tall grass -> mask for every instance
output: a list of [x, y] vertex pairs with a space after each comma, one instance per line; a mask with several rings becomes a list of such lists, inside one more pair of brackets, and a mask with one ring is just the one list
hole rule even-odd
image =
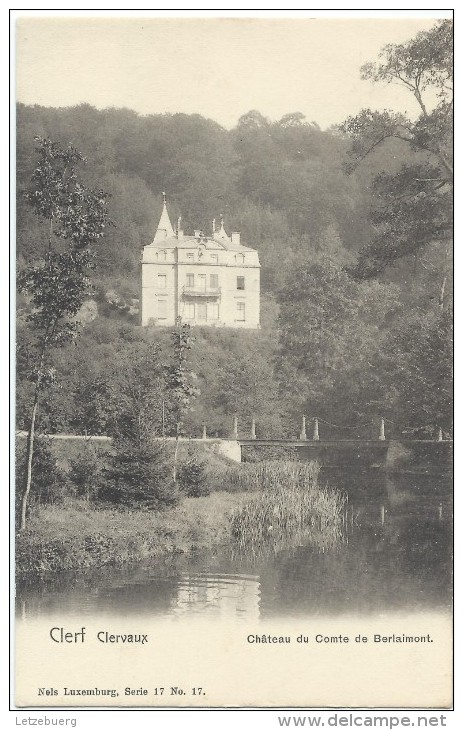
[[236, 551], [251, 556], [262, 556], [270, 552], [276, 553], [286, 548], [300, 544], [311, 544], [321, 550], [328, 549], [337, 544], [342, 536], [343, 515], [345, 507], [345, 498], [341, 493], [318, 486], [319, 465], [315, 462], [270, 461], [251, 465], [247, 470], [246, 478], [252, 481], [259, 491], [245, 503], [239, 506], [231, 515], [232, 534]]
[[207, 480], [212, 492], [221, 491], [227, 492], [233, 494], [247, 492], [254, 492], [260, 488], [259, 482], [256, 478], [255, 464], [237, 463], [210, 466], [207, 471]]

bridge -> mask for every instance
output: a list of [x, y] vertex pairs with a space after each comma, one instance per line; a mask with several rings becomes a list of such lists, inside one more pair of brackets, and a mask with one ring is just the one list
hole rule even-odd
[[276, 452], [281, 451], [281, 457], [294, 455], [300, 460], [316, 460], [324, 467], [404, 468], [417, 466], [428, 471], [438, 471], [452, 469], [453, 441], [443, 439], [442, 429], [438, 429], [437, 439], [387, 439], [385, 433], [385, 418], [380, 419], [377, 439], [320, 439], [318, 418], [313, 419], [313, 435], [310, 441], [307, 436], [306, 419], [304, 416], [299, 437], [292, 439], [257, 439], [255, 419], [252, 419], [250, 436], [246, 438], [239, 438], [236, 418], [235, 418], [232, 438], [240, 445], [241, 461], [253, 456], [251, 451], [259, 449], [263, 458]]
[[275, 450], [281, 451], [281, 458], [288, 458], [293, 455], [300, 460], [317, 460], [323, 468], [341, 467], [386, 468], [392, 470], [413, 469], [417, 467], [428, 472], [451, 470], [452, 464], [453, 440], [401, 440], [395, 439], [381, 441], [377, 440], [343, 439], [316, 441], [306, 441], [286, 439], [239, 439], [238, 443], [241, 451], [241, 461], [246, 461], [255, 449], [259, 449], [261, 457], [265, 460], [267, 451], [269, 456], [275, 456]]
[[379, 467], [385, 464], [389, 447], [389, 441], [368, 440], [361, 441], [357, 439], [312, 441], [273, 439], [238, 439], [241, 450], [242, 460], [256, 448], [262, 449], [262, 457], [265, 458], [265, 449], [270, 453], [281, 450], [283, 459], [285, 451], [288, 455], [293, 454], [300, 460], [315, 460], [325, 467], [339, 466], [352, 466], [367, 465], [371, 467]]
[[[306, 418], [302, 418], [302, 426], [299, 436], [295, 438], [256, 438], [256, 419], [252, 419], [249, 436], [243, 437], [238, 432], [238, 422], [235, 416], [230, 438], [208, 437], [205, 424], [200, 438], [180, 437], [180, 442], [203, 446], [236, 462], [255, 460], [255, 452], [259, 451], [259, 458], [295, 458], [306, 461], [317, 460], [322, 467], [369, 468], [381, 468], [391, 470], [416, 469], [420, 471], [435, 472], [446, 471], [452, 469], [453, 441], [443, 439], [442, 431], [438, 429], [437, 438], [427, 440], [400, 438], [386, 439], [384, 419], [380, 419], [377, 439], [321, 439], [319, 431], [319, 419], [314, 417], [312, 438], [308, 440], [306, 428]], [[92, 441], [110, 448], [112, 440], [109, 436], [92, 436], [69, 434], [52, 434], [45, 437], [59, 441]], [[158, 439], [168, 442], [176, 442], [174, 437], [157, 436]], [[27, 432], [16, 432], [19, 438], [26, 438]]]

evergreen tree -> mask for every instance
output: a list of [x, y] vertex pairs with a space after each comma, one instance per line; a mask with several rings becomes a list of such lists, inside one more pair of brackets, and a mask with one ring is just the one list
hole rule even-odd
[[158, 508], [162, 505], [174, 505], [180, 496], [171, 481], [171, 461], [165, 441], [160, 439], [162, 426], [162, 405], [165, 398], [165, 382], [158, 347], [139, 341], [126, 349], [116, 369], [112, 370], [111, 385], [113, 392], [113, 451], [105, 471], [106, 484], [100, 491], [101, 498], [113, 503], [130, 507]]
[[105, 475], [106, 482], [100, 491], [100, 498], [114, 504], [132, 508], [142, 508], [157, 509], [163, 506], [173, 506], [178, 500], [179, 496], [178, 491], [173, 489], [171, 479], [171, 469], [165, 445], [162, 441], [155, 440], [150, 432], [142, 426], [139, 431], [138, 438], [119, 436], [113, 440], [113, 448], [114, 454], [110, 458]]

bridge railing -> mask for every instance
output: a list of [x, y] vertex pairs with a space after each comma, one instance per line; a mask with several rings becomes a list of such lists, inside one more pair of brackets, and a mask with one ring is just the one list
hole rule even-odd
[[[296, 441], [320, 441], [322, 431], [328, 432], [328, 439], [325, 435], [324, 440], [348, 441], [357, 440], [370, 441], [374, 440], [383, 441], [393, 438], [386, 428], [386, 418], [380, 417], [375, 423], [371, 421], [365, 424], [350, 426], [334, 424], [317, 417], [308, 418], [304, 415], [301, 422], [301, 426], [297, 436], [279, 440]], [[230, 437], [235, 440], [261, 440], [258, 435], [258, 430], [255, 417], [252, 417], [250, 428], [246, 434], [239, 430], [237, 415], [233, 420], [233, 426]], [[437, 426], [434, 430], [434, 434], [425, 440], [444, 441], [442, 428]], [[402, 429], [398, 435], [396, 426], [395, 431], [395, 437], [404, 440], [404, 433]], [[368, 437], [358, 432], [367, 429], [369, 433]], [[390, 428], [396, 425], [389, 421]], [[206, 425], [203, 432], [206, 438]], [[348, 437], [343, 436], [347, 430]], [[336, 436], [332, 438], [333, 431]]]

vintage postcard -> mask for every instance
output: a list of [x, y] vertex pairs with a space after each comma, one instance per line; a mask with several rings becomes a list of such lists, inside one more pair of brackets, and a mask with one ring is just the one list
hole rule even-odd
[[447, 710], [453, 707], [452, 552], [453, 538], [452, 431], [453, 28], [451, 11], [352, 12], [348, 14], [196, 15], [143, 12], [17, 12], [15, 16], [17, 323], [16, 327], [15, 646], [14, 704], [16, 708], [267, 708]]

